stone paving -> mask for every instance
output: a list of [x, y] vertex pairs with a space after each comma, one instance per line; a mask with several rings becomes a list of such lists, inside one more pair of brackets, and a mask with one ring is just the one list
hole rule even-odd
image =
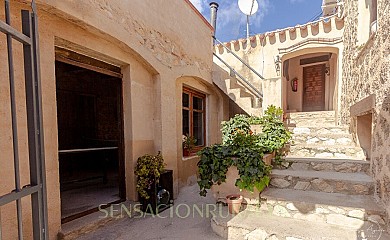
[[[222, 238], [216, 235], [212, 230], [210, 224], [210, 212], [215, 206], [215, 200], [209, 195], [205, 197], [198, 196], [199, 189], [197, 185], [182, 188], [178, 197], [175, 201], [173, 208], [166, 210], [160, 214], [160, 217], [148, 215], [146, 216], [135, 215], [133, 218], [125, 217], [121, 220], [114, 221], [95, 231], [76, 238], [80, 240], [127, 240], [131, 239], [138, 240], [170, 239], [184, 240], [188, 239], [203, 240], [221, 240]], [[197, 208], [193, 208], [194, 204], [196, 204]]]

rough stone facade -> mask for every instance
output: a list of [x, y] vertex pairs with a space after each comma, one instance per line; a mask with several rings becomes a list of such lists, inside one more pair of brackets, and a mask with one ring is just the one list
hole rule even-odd
[[[388, 216], [390, 213], [390, 152], [389, 148], [390, 144], [390, 53], [390, 2], [387, 0], [377, 0], [378, 15], [377, 20], [377, 31], [369, 36], [367, 42], [363, 43], [358, 39], [361, 32], [361, 28], [364, 27], [362, 8], [358, 1], [350, 0], [345, 0], [345, 6], [344, 52], [343, 61], [343, 74], [341, 112], [341, 123], [349, 123], [352, 132], [356, 133], [356, 117], [369, 113], [372, 114], [371, 155], [371, 172], [376, 182], [375, 191], [376, 196], [379, 197], [385, 206]], [[374, 98], [373, 102], [370, 106], [362, 107], [363, 110], [358, 113], [350, 112], [355, 104], [364, 103], [363, 99], [367, 99], [370, 96]]]

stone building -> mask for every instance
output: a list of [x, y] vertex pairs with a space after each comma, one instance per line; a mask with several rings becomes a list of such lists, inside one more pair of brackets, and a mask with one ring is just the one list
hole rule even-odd
[[[212, 83], [212, 27], [188, 0], [152, 1], [71, 1], [43, 0], [37, 2], [41, 86], [42, 90], [42, 117], [47, 200], [48, 239], [56, 239], [57, 233], [61, 231], [61, 222], [65, 222], [97, 209], [99, 204], [127, 200], [137, 200], [136, 183], [134, 168], [137, 158], [145, 154], [156, 154], [161, 151], [168, 168], [173, 170], [174, 198], [177, 194], [179, 187], [196, 181], [196, 169], [197, 157], [182, 158], [182, 135], [187, 133], [197, 138], [197, 148], [220, 141], [220, 122], [228, 117], [228, 98]], [[32, 186], [29, 182], [28, 130], [26, 122], [26, 88], [24, 82], [23, 59], [23, 45], [13, 41], [13, 67], [15, 90], [10, 90], [6, 34], [0, 34], [0, 114], [1, 118], [0, 135], [0, 196], [17, 197], [23, 186], [27, 195]], [[2, 198], [0, 225], [0, 239], [16, 239], [20, 226], [25, 239], [32, 239], [32, 222], [30, 201], [25, 197], [18, 203]], [[31, 10], [30, 1], [0, 1], [0, 15], [2, 32], [22, 31], [21, 9]], [[19, 146], [19, 164], [14, 165], [13, 138]], [[11, 28], [5, 25], [5, 2], [9, 4]], [[15, 94], [15, 108], [11, 107], [10, 92]], [[14, 135], [12, 122], [17, 119], [18, 132]], [[22, 217], [17, 221], [17, 204]], [[15, 112], [16, 117], [12, 118], [11, 112]]]
[[350, 130], [355, 136], [355, 140], [360, 143], [370, 160], [371, 168], [371, 173], [375, 181], [375, 194], [385, 206], [388, 216], [390, 212], [390, 134], [390, 39], [389, 35], [390, 29], [390, 2], [385, 0], [357, 1], [345, 0], [345, 25], [343, 37], [344, 44], [343, 73], [340, 122], [350, 124]]
[[[287, 125], [294, 134], [287, 158], [291, 164], [290, 169], [272, 170], [270, 186], [260, 194], [263, 200], [261, 204], [274, 218], [248, 213], [244, 218], [237, 217], [228, 223], [223, 219], [215, 217], [212, 222], [212, 226], [216, 233], [223, 237], [238, 236], [243, 238], [258, 237], [284, 239], [291, 238], [316, 239], [320, 236], [312, 234], [317, 223], [323, 231], [318, 232], [322, 238], [337, 239], [388, 239], [385, 229], [389, 230], [389, 159], [390, 109], [389, 90], [390, 78], [389, 14], [390, 2], [385, 0], [333, 1], [323, 0], [323, 17], [318, 21], [298, 26], [256, 35], [246, 39], [241, 39], [218, 44], [215, 48], [214, 62], [219, 66], [214, 68], [214, 81], [241, 109], [250, 114], [260, 112], [271, 104], [282, 107], [286, 114]], [[263, 96], [262, 109], [255, 109], [253, 103], [241, 101], [241, 97], [248, 97], [252, 87], [259, 88]], [[274, 221], [279, 226], [287, 225], [290, 227], [304, 224], [308, 229], [278, 230], [261, 222]], [[260, 76], [247, 70], [242, 62], [233, 55], [238, 55], [258, 71]], [[250, 225], [254, 231], [246, 231], [245, 225]], [[227, 74], [217, 74], [223, 68]], [[230, 110], [238, 107], [230, 104]]]
[[[197, 149], [221, 141], [220, 122], [237, 113], [260, 115], [269, 104], [281, 107], [290, 114], [298, 144], [292, 151], [298, 171], [274, 173], [272, 187], [292, 191], [309, 191], [296, 196], [309, 196], [307, 200], [302, 197], [292, 200], [278, 198], [278, 203], [292, 201], [314, 204], [308, 200], [325, 197], [335, 203], [341, 198], [348, 206], [351, 194], [366, 200], [372, 208], [363, 213], [364, 206], [351, 210], [350, 205], [343, 209], [323, 203], [320, 208], [307, 209], [307, 215], [296, 214], [297, 209], [283, 206], [269, 206], [287, 211], [286, 216], [310, 221], [314, 219], [339, 224], [344, 221], [360, 224], [370, 218], [385, 220], [379, 207], [371, 202], [372, 188], [375, 184], [375, 194], [384, 204], [389, 215], [390, 170], [389, 159], [390, 104], [389, 57], [389, 4], [387, 0], [345, 1], [344, 10], [327, 8], [322, 19], [302, 25], [270, 32], [213, 46], [213, 28], [188, 0], [107, 1], [37, 0], [39, 47], [40, 74], [42, 94], [40, 111], [44, 143], [40, 152], [44, 155], [44, 174], [46, 181], [46, 196], [47, 222], [49, 239], [55, 239], [65, 223], [96, 210], [99, 204], [138, 199], [134, 169], [137, 157], [161, 151], [168, 168], [173, 170], [174, 197], [182, 186], [196, 182], [197, 156], [183, 157], [182, 136], [187, 133], [197, 139]], [[16, 239], [19, 227], [27, 240], [32, 238], [35, 219], [29, 191], [38, 191], [32, 180], [39, 171], [30, 168], [32, 136], [40, 136], [38, 132], [31, 132], [28, 111], [31, 107], [29, 87], [24, 82], [29, 75], [26, 71], [26, 47], [32, 42], [18, 33], [11, 52], [4, 33], [29, 31], [20, 10], [31, 10], [30, 0], [0, 1], [0, 117], [0, 239]], [[8, 3], [11, 11], [9, 27], [3, 10]], [[13, 56], [13, 69], [8, 69], [9, 55]], [[235, 57], [232, 53], [249, 63], [249, 67]], [[15, 156], [15, 145], [19, 146], [19, 157]], [[335, 131], [340, 138], [328, 137]], [[303, 159], [309, 155], [317, 160]], [[344, 129], [347, 123], [351, 131]], [[14, 197], [21, 200], [15, 204]], [[11, 81], [17, 87], [10, 87]], [[324, 179], [318, 179], [318, 172]], [[18, 38], [24, 45], [17, 43]]]

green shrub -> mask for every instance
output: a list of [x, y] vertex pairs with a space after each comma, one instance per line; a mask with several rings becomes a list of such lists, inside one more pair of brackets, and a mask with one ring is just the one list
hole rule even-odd
[[136, 167], [134, 172], [137, 177], [137, 182], [136, 189], [142, 198], [149, 199], [150, 197], [147, 192], [148, 189], [150, 189], [154, 181], [158, 180], [161, 174], [165, 169], [165, 164], [162, 156], [160, 152], [155, 156], [147, 154], [138, 158]]
[[[281, 150], [290, 139], [292, 134], [285, 128], [282, 120], [283, 110], [272, 105], [266, 109], [263, 117], [251, 117], [244, 115], [236, 115], [228, 121], [222, 122], [222, 144], [216, 144], [205, 148], [198, 152], [200, 159], [198, 163], [200, 194], [204, 197], [213, 184], [220, 184], [226, 180], [226, 174], [229, 167], [236, 166], [239, 172], [239, 177], [236, 181], [235, 185], [240, 188], [253, 192], [255, 188], [260, 192], [269, 184], [272, 167], [263, 163], [263, 157], [265, 153], [276, 151], [279, 165], [282, 152]], [[252, 134], [251, 127], [252, 124], [257, 124], [262, 126], [262, 132], [258, 134]]]

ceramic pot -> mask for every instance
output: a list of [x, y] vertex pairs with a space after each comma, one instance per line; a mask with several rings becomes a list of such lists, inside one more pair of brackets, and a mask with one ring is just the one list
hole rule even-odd
[[241, 195], [236, 194], [232, 194], [227, 196], [226, 197], [226, 202], [228, 205], [228, 209], [230, 214], [238, 214], [240, 211], [241, 205], [243, 200], [243, 196]]

